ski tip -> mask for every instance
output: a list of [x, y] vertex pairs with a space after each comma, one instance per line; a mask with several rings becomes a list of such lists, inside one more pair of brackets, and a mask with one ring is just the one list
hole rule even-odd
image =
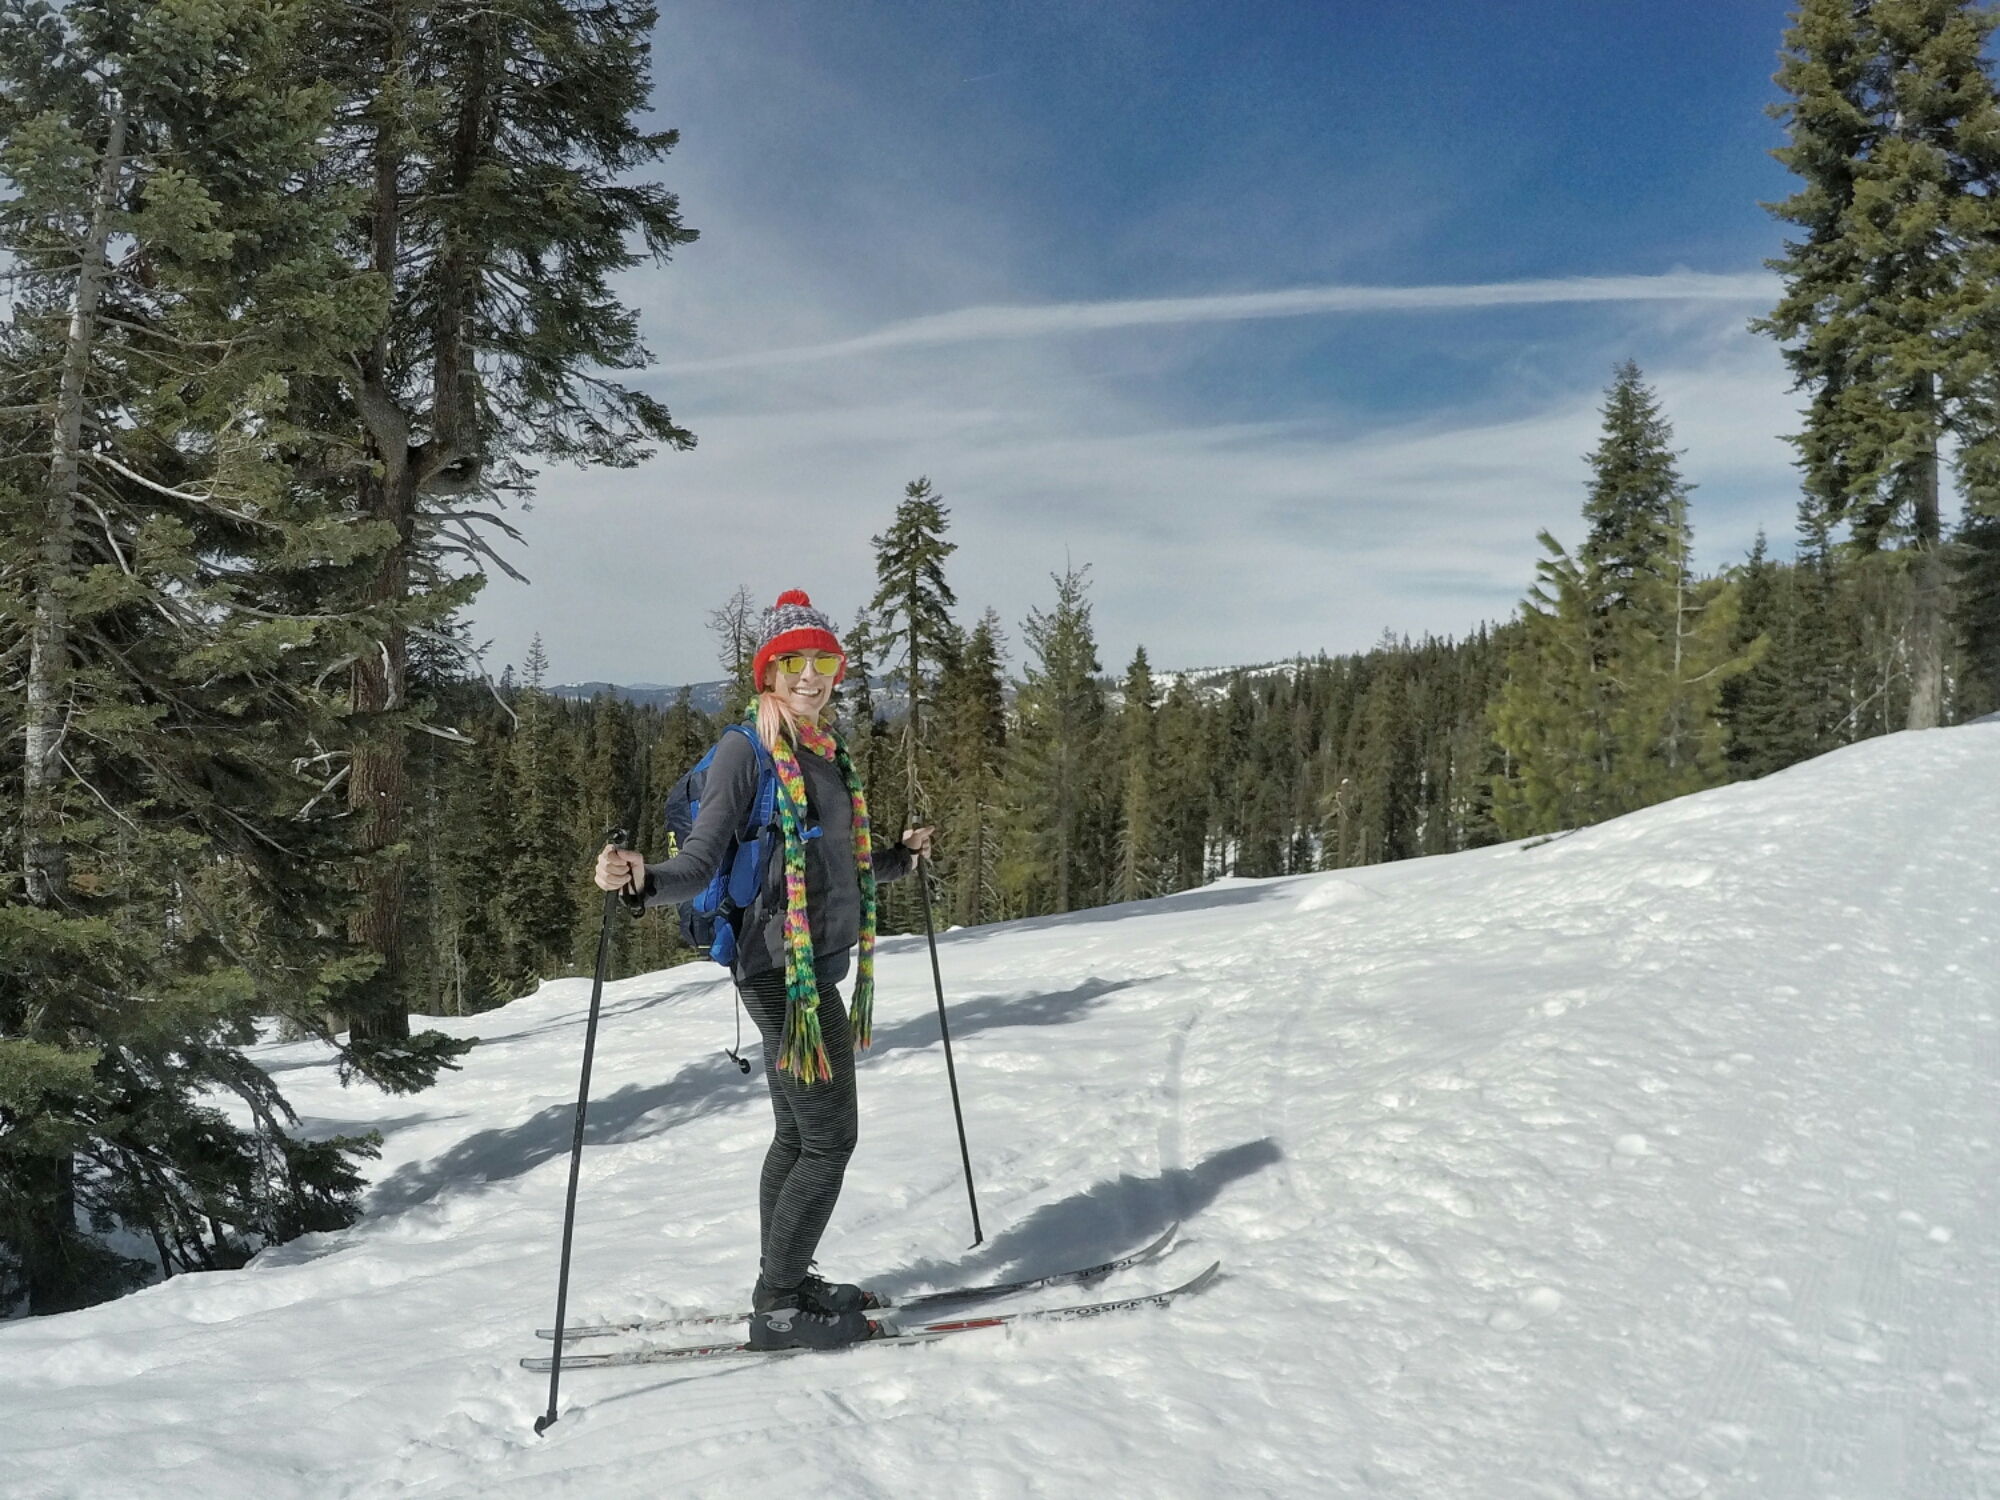
[[1177, 1290], [1173, 1295], [1191, 1294], [1206, 1289], [1219, 1274], [1223, 1263], [1218, 1258], [1194, 1278]]

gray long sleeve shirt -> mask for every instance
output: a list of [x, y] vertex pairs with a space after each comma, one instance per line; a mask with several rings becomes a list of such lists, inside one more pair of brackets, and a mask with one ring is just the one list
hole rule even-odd
[[[816, 755], [804, 752], [797, 756], [806, 790], [807, 827], [818, 826], [820, 835], [805, 842], [807, 908], [818, 975], [836, 981], [847, 971], [849, 952], [860, 939], [860, 888], [854, 855], [851, 800], [837, 764]], [[642, 902], [646, 907], [684, 903], [707, 886], [748, 814], [757, 789], [757, 754], [744, 734], [724, 734], [706, 776], [699, 808], [689, 839], [671, 859], [647, 866]], [[744, 917], [732, 973], [739, 978], [783, 966], [784, 871], [782, 858], [772, 858], [766, 868], [762, 891]], [[915, 863], [911, 852], [899, 843], [889, 847], [875, 846], [871, 857], [878, 884], [906, 877]]]

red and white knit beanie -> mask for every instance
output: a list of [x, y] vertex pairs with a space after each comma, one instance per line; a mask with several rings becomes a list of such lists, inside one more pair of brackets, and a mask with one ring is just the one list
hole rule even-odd
[[836, 685], [845, 675], [845, 653], [828, 617], [812, 607], [809, 597], [802, 590], [789, 590], [779, 595], [773, 607], [765, 611], [762, 620], [760, 643], [753, 659], [753, 681], [760, 692], [767, 687], [766, 668], [772, 657], [794, 651], [814, 650], [840, 657], [842, 666], [835, 678]]

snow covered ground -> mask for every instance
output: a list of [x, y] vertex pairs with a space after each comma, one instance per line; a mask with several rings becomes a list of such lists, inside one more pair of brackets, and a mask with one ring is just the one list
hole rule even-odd
[[[458, 1027], [484, 1038], [461, 1074], [414, 1100], [341, 1089], [311, 1046], [264, 1054], [315, 1129], [379, 1127], [387, 1147], [364, 1222], [266, 1254], [242, 1272], [183, 1277], [104, 1307], [0, 1328], [0, 1495], [328, 1500], [348, 1496], [1312, 1496], [1983, 1497], [2000, 1484], [2000, 724], [1873, 740], [1759, 783], [1731, 786], [1546, 843], [1288, 880], [1228, 883], [1153, 903], [949, 935], [940, 946], [988, 1244], [973, 1252], [921, 939], [886, 943], [877, 1045], [861, 1064], [862, 1140], [821, 1264], [893, 1292], [1115, 1255], [1182, 1217], [1185, 1244], [1117, 1285], [1165, 1284], [1220, 1256], [1226, 1275], [1203, 1296], [1163, 1311], [760, 1364], [570, 1373], [560, 1425], [535, 1438], [547, 1381], [516, 1366], [549, 1319], [587, 981], [566, 981]], [[572, 1317], [740, 1303], [754, 1274], [755, 1174], [769, 1125], [762, 1085], [728, 1063], [729, 991], [705, 965], [623, 982], [608, 990], [579, 1214]]]

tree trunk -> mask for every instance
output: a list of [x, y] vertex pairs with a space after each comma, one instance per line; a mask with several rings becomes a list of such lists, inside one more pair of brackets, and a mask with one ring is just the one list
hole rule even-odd
[[29, 1174], [31, 1200], [37, 1197], [40, 1221], [29, 1230], [36, 1240], [26, 1246], [28, 1306], [29, 1313], [36, 1316], [73, 1310], [88, 1298], [78, 1297], [77, 1279], [68, 1261], [76, 1236], [75, 1157], [65, 1155]]
[[1939, 496], [1939, 463], [1933, 426], [1929, 450], [1922, 460], [1914, 506], [1915, 560], [1910, 641], [1911, 694], [1906, 728], [1915, 730], [1939, 727], [1943, 716], [1943, 660], [1947, 581], [1942, 550]]
[[[351, 682], [351, 706], [363, 725], [348, 784], [350, 808], [360, 821], [361, 903], [350, 925], [350, 938], [380, 958], [375, 985], [384, 1000], [347, 1020], [351, 1038], [402, 1040], [410, 1035], [408, 1005], [400, 986], [408, 855], [403, 850], [407, 741], [398, 716], [406, 703], [407, 631], [399, 615], [410, 596], [420, 494], [464, 492], [478, 483], [480, 436], [476, 429], [476, 373], [468, 356], [469, 321], [478, 269], [478, 246], [453, 239], [439, 254], [428, 440], [412, 444], [417, 419], [402, 406], [390, 378], [392, 329], [386, 321], [364, 359], [354, 394], [381, 469], [361, 485], [361, 512], [394, 526], [397, 542], [379, 561], [369, 597], [384, 619], [376, 653], [356, 663]], [[384, 118], [375, 137], [371, 267], [394, 287], [399, 268], [403, 121]], [[478, 33], [454, 136], [451, 185], [460, 193], [470, 188], [492, 128], [486, 37]], [[400, 12], [385, 57], [385, 76], [397, 75], [405, 64]]]
[[985, 812], [982, 786], [975, 791], [973, 802], [973, 821], [970, 844], [972, 856], [969, 868], [970, 886], [963, 912], [963, 919], [968, 926], [978, 926], [982, 919], [982, 893], [987, 867]]
[[[396, 997], [388, 1004], [345, 1018], [352, 1039], [405, 1040], [410, 1034], [408, 1010], [398, 991], [407, 857], [396, 847], [402, 842], [406, 744], [396, 712], [404, 706], [406, 687], [406, 633], [393, 622], [384, 629], [375, 654], [356, 663], [351, 682], [351, 707], [366, 727], [353, 752], [348, 788], [348, 804], [359, 825], [361, 903], [350, 921], [350, 940], [379, 956], [376, 984]], [[396, 525], [400, 541], [381, 558], [371, 590], [371, 601], [392, 608], [407, 595], [414, 506], [413, 473], [406, 465], [384, 465], [392, 471], [382, 481], [371, 481], [363, 498], [367, 515]]]
[[124, 163], [125, 115], [121, 104], [113, 109], [86, 245], [82, 252], [63, 358], [48, 488], [45, 499], [26, 692], [22, 810], [24, 878], [29, 901], [44, 908], [56, 901], [65, 879], [65, 860], [58, 842], [55, 801], [63, 724], [63, 690], [69, 656], [69, 631], [64, 587], [74, 571], [73, 551], [83, 418], [97, 307], [106, 275], [107, 246]]
[[1057, 913], [1067, 913], [1070, 909], [1071, 796], [1067, 745], [1058, 748], [1058, 775], [1057, 810], [1058, 842]]
[[[385, 609], [376, 651], [359, 659], [352, 670], [349, 704], [363, 727], [352, 754], [347, 803], [358, 824], [360, 903], [350, 922], [350, 940], [376, 954], [380, 962], [373, 986], [387, 1000], [344, 1018], [352, 1040], [402, 1040], [410, 1036], [408, 1012], [398, 987], [405, 871], [400, 851], [406, 748], [400, 723], [393, 717], [405, 700], [406, 633], [395, 612], [408, 592], [417, 475], [411, 462], [409, 423], [388, 383], [389, 331], [386, 322], [365, 359], [355, 395], [381, 467], [361, 485], [360, 511], [369, 518], [394, 525], [398, 541], [381, 557], [370, 590], [370, 602]], [[394, 284], [399, 246], [401, 153], [395, 136], [399, 123], [387, 120], [377, 128], [371, 259], [373, 269]], [[401, 67], [401, 35], [392, 36], [386, 72]]]

